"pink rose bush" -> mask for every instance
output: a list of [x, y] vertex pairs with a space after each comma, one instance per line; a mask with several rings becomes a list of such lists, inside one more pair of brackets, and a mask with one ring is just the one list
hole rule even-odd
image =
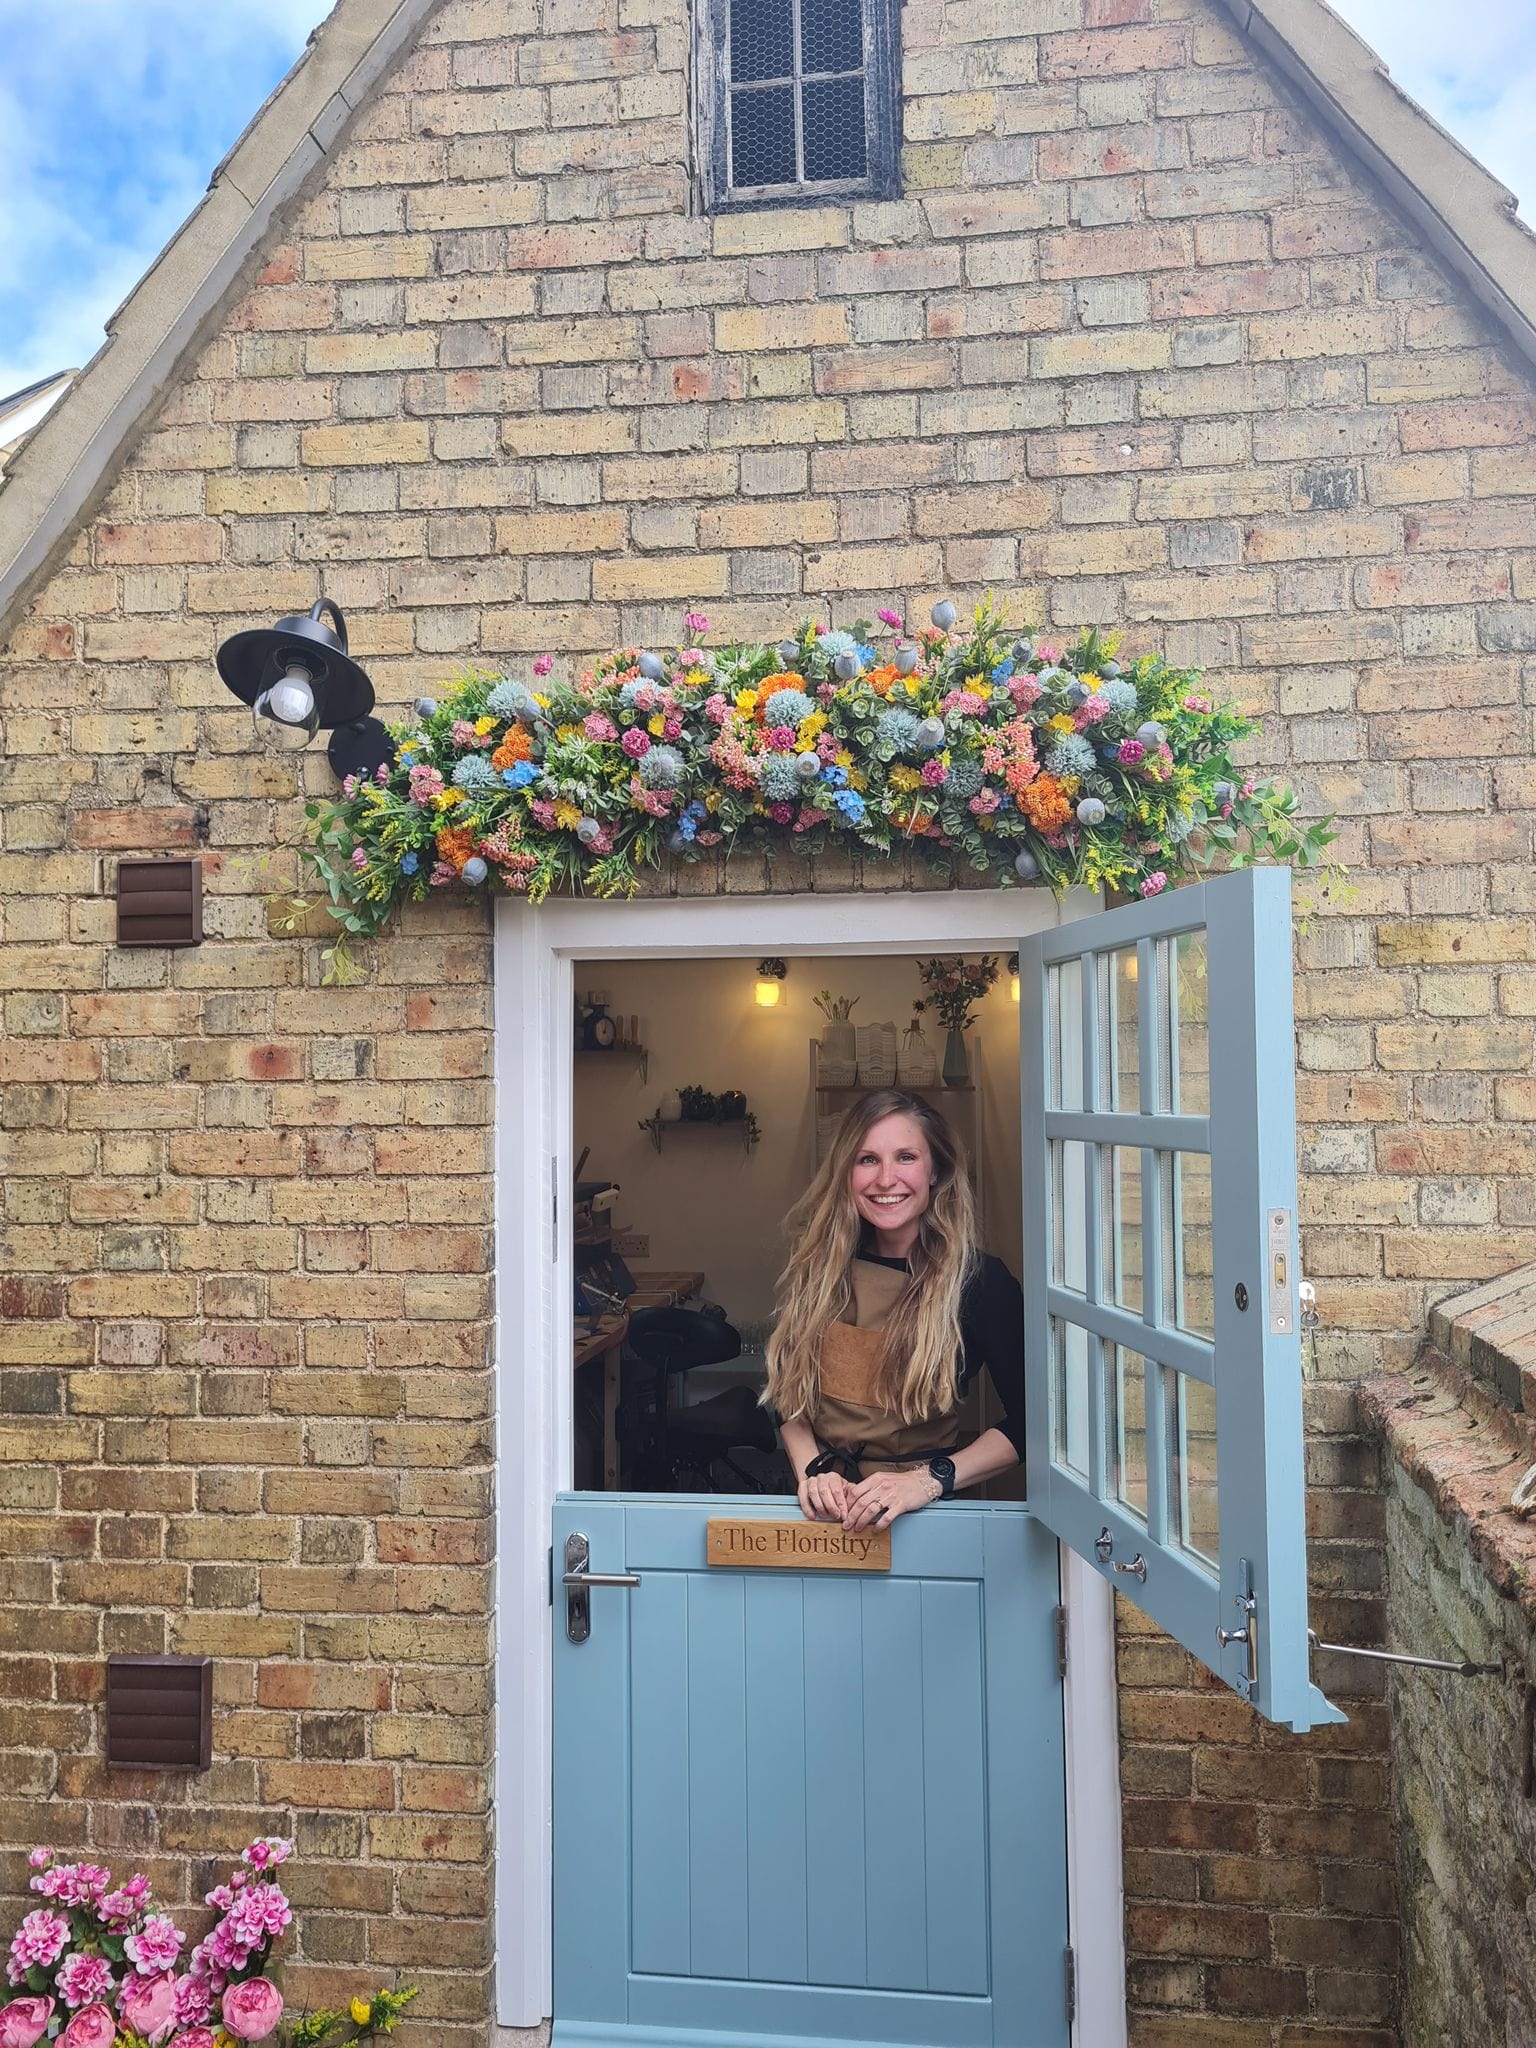
[[229, 1879], [204, 1896], [215, 1917], [206, 1934], [184, 1955], [188, 1937], [165, 1912], [151, 1910], [151, 1883], [138, 1873], [114, 1890], [110, 1871], [90, 1863], [57, 1863], [50, 1848], [32, 1850], [30, 1888], [49, 1903], [27, 1912], [11, 1941], [5, 1969], [10, 1986], [22, 1994], [0, 2005], [0, 2048], [179, 2048], [230, 2048], [230, 2043], [274, 2042], [274, 2048], [341, 2048], [391, 2031], [416, 1989], [378, 1990], [370, 1998], [354, 1997], [346, 2011], [313, 2011], [286, 2023], [283, 1997], [272, 1976], [273, 1953], [294, 1917], [278, 1876], [292, 1849], [291, 1842], [273, 1836], [250, 1843]]

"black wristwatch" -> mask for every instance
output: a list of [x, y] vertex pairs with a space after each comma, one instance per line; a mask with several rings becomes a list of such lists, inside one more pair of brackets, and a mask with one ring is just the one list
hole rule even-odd
[[956, 1468], [953, 1460], [950, 1456], [939, 1455], [929, 1460], [928, 1469], [933, 1477], [938, 1480], [941, 1488], [940, 1498], [947, 1499], [953, 1496], [956, 1478]]

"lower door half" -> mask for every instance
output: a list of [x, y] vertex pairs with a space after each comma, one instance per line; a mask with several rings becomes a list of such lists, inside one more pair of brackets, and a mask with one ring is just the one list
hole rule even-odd
[[[889, 1574], [706, 1568], [706, 1524], [712, 1516], [792, 1517], [792, 1501], [573, 1494], [558, 1501], [554, 1529], [554, 2042], [562, 2048], [1064, 2048], [1068, 2040], [1062, 1690], [1056, 1655], [1057, 1545], [1020, 1504], [943, 1505], [897, 1522]], [[592, 1574], [635, 1575], [634, 1586], [592, 1588], [586, 1639], [572, 1642], [559, 1564], [572, 1534], [587, 1538]]]

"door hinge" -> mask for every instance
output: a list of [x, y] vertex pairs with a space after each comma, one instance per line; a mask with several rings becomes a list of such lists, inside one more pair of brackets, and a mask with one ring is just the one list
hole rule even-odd
[[551, 1262], [558, 1262], [559, 1246], [558, 1200], [558, 1159], [552, 1154], [549, 1159], [550, 1177], [551, 1221]]
[[1077, 2014], [1077, 1978], [1075, 1950], [1069, 1943], [1064, 1950], [1066, 1999], [1066, 2011], [1069, 2024], [1075, 2022]]
[[547, 1586], [547, 1599], [549, 1606], [553, 1606], [554, 1564], [554, 1549], [552, 1543], [547, 1550], [548, 1581]]
[[1054, 1618], [1056, 1649], [1056, 1661], [1058, 1678], [1066, 1679], [1068, 1664], [1068, 1618], [1066, 1606], [1062, 1604], [1054, 1608]]

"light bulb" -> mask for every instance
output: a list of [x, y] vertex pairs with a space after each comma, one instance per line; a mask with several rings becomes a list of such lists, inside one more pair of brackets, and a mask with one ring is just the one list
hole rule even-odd
[[1018, 1004], [1020, 1000], [1020, 977], [1017, 971], [1010, 972], [1010, 993], [1013, 1003]]
[[755, 999], [758, 1006], [768, 1008], [777, 1006], [780, 1000], [781, 983], [775, 978], [759, 978], [755, 985]]
[[315, 699], [308, 672], [297, 664], [288, 668], [283, 677], [269, 692], [270, 715], [279, 722], [293, 726], [305, 726], [313, 713]]

